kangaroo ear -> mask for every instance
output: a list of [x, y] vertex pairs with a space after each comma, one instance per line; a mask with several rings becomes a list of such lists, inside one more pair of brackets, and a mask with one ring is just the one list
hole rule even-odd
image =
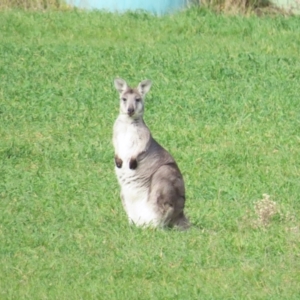
[[138, 90], [141, 95], [143, 96], [147, 95], [145, 94], [148, 93], [151, 87], [152, 83], [150, 80], [145, 80], [141, 82], [140, 82], [138, 86]]
[[128, 87], [128, 86], [125, 80], [124, 80], [120, 78], [116, 78], [114, 81], [114, 85], [117, 90], [120, 94], [125, 91]]

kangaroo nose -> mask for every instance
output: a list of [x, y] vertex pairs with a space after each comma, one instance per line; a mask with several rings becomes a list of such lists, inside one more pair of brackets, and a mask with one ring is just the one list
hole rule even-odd
[[132, 115], [134, 113], [134, 109], [132, 108], [128, 108], [127, 112], [128, 112], [129, 115]]

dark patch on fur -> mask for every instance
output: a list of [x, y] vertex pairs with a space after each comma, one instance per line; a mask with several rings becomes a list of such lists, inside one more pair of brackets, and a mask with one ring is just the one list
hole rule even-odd
[[128, 87], [124, 93], [124, 95], [128, 94], [132, 94], [137, 93], [135, 94], [140, 94], [137, 88], [134, 88]]
[[128, 88], [127, 93], [131, 94], [135, 92], [134, 91], [132, 88]]
[[172, 162], [164, 164], [172, 167], [180, 172], [180, 171], [176, 163], [177, 162]]
[[131, 158], [130, 162], [129, 163], [129, 168], [133, 170], [135, 170], [137, 167], [138, 166], [137, 161], [136, 159]]
[[122, 159], [121, 159], [117, 156], [115, 156], [115, 163], [117, 167], [117, 168], [121, 168], [123, 163]]

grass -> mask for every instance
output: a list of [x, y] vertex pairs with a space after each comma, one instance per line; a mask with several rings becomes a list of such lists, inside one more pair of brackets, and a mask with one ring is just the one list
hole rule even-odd
[[[0, 299], [268, 299], [300, 299], [299, 211], [300, 119], [299, 87], [300, 69], [299, 17], [227, 17], [194, 8], [178, 14], [158, 18], [145, 14], [128, 13], [123, 15], [95, 12], [46, 12], [2, 11], [0, 20], [0, 220]], [[115, 177], [111, 139], [113, 123], [118, 113], [118, 96], [111, 81], [119, 75], [134, 85], [147, 77], [155, 82], [147, 99], [145, 119], [155, 138], [173, 154], [184, 175], [187, 192], [186, 211], [193, 225], [188, 232], [139, 229], [129, 226], [119, 198], [119, 188]]]
[[209, 9], [218, 13], [222, 12], [223, 13], [232, 15], [237, 14], [243, 14], [245, 15], [254, 13], [258, 15], [269, 14], [269, 15], [274, 14], [287, 14], [287, 12], [282, 9], [277, 8], [273, 1], [267, 0], [195, 0], [193, 1], [189, 1], [193, 4], [201, 6]]
[[58, 0], [1, 0], [0, 3], [0, 9], [6, 9], [17, 8], [25, 10], [39, 10], [54, 9], [58, 9], [62, 10], [67, 8], [67, 6], [64, 1]]

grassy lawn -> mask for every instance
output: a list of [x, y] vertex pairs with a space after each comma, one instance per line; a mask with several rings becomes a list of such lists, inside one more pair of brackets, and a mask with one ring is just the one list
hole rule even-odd
[[[226, 17], [195, 9], [159, 18], [144, 14], [117, 15], [97, 12], [36, 12], [0, 11], [0, 299], [213, 299], [296, 299], [300, 299], [300, 87], [300, 17]], [[112, 137], [112, 125], [118, 113], [118, 97], [112, 82], [118, 75], [133, 85], [144, 79], [152, 79], [153, 86], [146, 100], [145, 120], [157, 140], [173, 154], [185, 178], [187, 194], [186, 212], [194, 226], [188, 231], [139, 229], [129, 226], [119, 198], [119, 188], [114, 172]]]

